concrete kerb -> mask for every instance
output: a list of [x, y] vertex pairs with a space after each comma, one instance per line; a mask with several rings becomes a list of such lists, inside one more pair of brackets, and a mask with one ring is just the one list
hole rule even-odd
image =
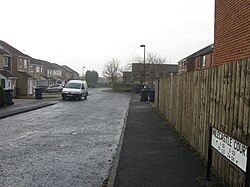
[[[49, 106], [53, 105], [59, 102], [55, 101], [51, 101], [49, 102], [42, 103], [38, 102], [34, 102], [28, 106], [27, 107], [23, 107], [22, 109], [22, 107], [8, 112], [1, 114], [0, 115], [0, 119], [6, 118], [12, 116], [23, 113], [35, 110]], [[33, 105], [34, 104], [36, 105]]]
[[[117, 144], [117, 149], [114, 160], [113, 160], [112, 164], [108, 178], [108, 182], [107, 185], [103, 185], [103, 187], [107, 186], [108, 187], [112, 187], [114, 186], [116, 174], [118, 166], [121, 150], [123, 143], [125, 131], [127, 125], [127, 121], [129, 109], [129, 107], [128, 108], [125, 115], [124, 123], [118, 145]], [[129, 106], [130, 105], [131, 101], [132, 96], [131, 98], [130, 96]]]

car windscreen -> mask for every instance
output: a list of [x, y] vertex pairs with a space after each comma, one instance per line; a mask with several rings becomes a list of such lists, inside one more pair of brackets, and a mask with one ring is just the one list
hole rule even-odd
[[79, 83], [67, 83], [65, 87], [66, 88], [79, 89], [81, 88], [81, 84]]

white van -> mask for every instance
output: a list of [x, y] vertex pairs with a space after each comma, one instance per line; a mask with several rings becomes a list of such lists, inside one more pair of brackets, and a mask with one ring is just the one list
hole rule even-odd
[[88, 87], [86, 81], [78, 80], [70, 80], [65, 86], [62, 91], [62, 97], [64, 101], [66, 99], [69, 98], [82, 100], [81, 99], [83, 96], [86, 100], [87, 99], [88, 93]]

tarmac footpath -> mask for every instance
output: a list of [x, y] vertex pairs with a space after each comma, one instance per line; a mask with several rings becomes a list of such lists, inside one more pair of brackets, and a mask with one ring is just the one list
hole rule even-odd
[[114, 163], [116, 166], [111, 169], [111, 173], [109, 179], [108, 186], [121, 187], [189, 187], [212, 186], [222, 186], [213, 174], [211, 182], [206, 180], [206, 165], [196, 152], [187, 145], [174, 129], [168, 126], [149, 103], [140, 101], [140, 96], [132, 94], [130, 106], [128, 113], [127, 120], [121, 140]]

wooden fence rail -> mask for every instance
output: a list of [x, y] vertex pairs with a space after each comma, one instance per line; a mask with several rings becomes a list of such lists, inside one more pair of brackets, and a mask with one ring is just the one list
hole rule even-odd
[[[156, 93], [155, 102], [158, 109], [169, 123], [198, 151], [203, 158], [207, 160], [207, 151], [209, 126], [215, 127], [237, 140], [250, 147], [250, 62], [250, 58], [239, 61], [225, 64], [207, 69], [199, 70], [170, 77], [165, 77], [156, 81]], [[213, 153], [213, 167], [218, 174], [231, 186], [244, 186], [245, 175], [234, 166], [230, 164], [223, 158], [216, 153]]]

